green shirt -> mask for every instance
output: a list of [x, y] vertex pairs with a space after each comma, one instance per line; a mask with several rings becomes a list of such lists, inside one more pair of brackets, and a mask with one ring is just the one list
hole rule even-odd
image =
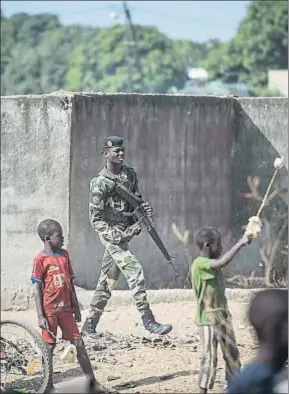
[[222, 272], [221, 269], [211, 269], [211, 259], [204, 257], [199, 257], [194, 260], [190, 268], [190, 273], [191, 279], [194, 289], [197, 302], [196, 325], [211, 325], [215, 324], [218, 314], [223, 311], [228, 312], [227, 300], [225, 294], [225, 290]]

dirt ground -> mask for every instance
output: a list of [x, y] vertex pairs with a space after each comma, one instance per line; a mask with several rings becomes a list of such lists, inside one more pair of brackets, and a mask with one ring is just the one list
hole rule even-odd
[[[199, 391], [197, 383], [199, 367], [198, 332], [194, 323], [195, 303], [186, 301], [173, 303], [160, 303], [151, 306], [158, 321], [172, 324], [174, 329], [168, 336], [161, 341], [156, 340], [147, 334], [140, 323], [140, 318], [136, 308], [132, 305], [114, 308], [104, 314], [98, 327], [99, 332], [104, 334], [95, 342], [87, 341], [87, 348], [98, 379], [101, 383], [117, 389], [121, 392], [134, 393], [191, 393]], [[240, 352], [242, 364], [253, 357], [255, 350], [254, 340], [246, 319], [246, 311], [248, 304], [230, 300], [229, 305], [232, 314], [236, 337]], [[81, 375], [81, 371], [76, 364], [61, 364], [59, 360], [59, 354], [64, 344], [60, 342], [57, 348], [54, 362], [55, 366], [55, 383], [59, 382], [69, 377]], [[37, 322], [35, 311], [27, 311], [23, 312], [1, 312], [1, 320], [8, 318], [16, 318], [35, 326]], [[212, 392], [220, 393], [224, 383], [224, 363], [220, 353], [219, 360], [219, 367], [215, 386]], [[83, 321], [88, 311], [82, 311]]]

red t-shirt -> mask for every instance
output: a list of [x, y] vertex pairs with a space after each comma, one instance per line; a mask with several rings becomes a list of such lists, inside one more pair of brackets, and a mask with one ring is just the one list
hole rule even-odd
[[35, 257], [33, 266], [32, 277], [32, 283], [38, 283], [42, 284], [43, 294], [43, 308], [45, 315], [53, 315], [57, 312], [73, 312], [72, 297], [72, 287], [71, 282], [74, 277], [74, 274], [71, 265], [68, 252], [64, 249], [61, 249], [59, 253], [55, 254], [51, 254], [45, 250], [41, 252]]

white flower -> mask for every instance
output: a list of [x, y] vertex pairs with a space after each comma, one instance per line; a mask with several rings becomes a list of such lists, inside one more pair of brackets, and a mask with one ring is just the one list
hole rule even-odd
[[280, 157], [282, 158], [276, 158], [274, 162], [274, 165], [275, 169], [280, 169], [284, 167], [285, 166], [285, 162], [284, 157]]

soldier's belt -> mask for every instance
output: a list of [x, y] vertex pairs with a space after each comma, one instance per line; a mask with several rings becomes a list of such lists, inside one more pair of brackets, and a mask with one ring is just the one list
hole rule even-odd
[[103, 211], [103, 219], [106, 220], [119, 222], [124, 221], [128, 220], [127, 219], [132, 217], [132, 214], [127, 212], [119, 213], [115, 213], [107, 212]]

